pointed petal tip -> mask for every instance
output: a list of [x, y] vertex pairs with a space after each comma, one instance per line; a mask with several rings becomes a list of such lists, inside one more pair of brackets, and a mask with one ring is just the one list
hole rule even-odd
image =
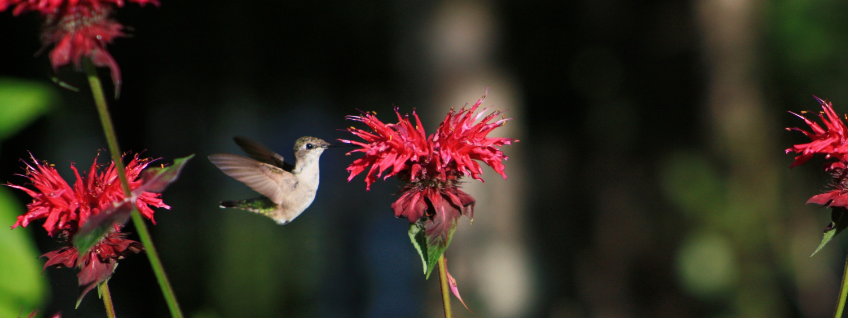
[[470, 309], [461, 297], [457, 284], [456, 279], [454, 279], [447, 269], [447, 261], [446, 257], [444, 261], [445, 263], [445, 272], [449, 282], [449, 286], [452, 293], [463, 305], [466, 309], [474, 313], [474, 311]]

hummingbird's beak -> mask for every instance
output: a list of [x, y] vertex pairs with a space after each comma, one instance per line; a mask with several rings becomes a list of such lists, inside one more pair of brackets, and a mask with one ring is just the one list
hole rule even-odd
[[346, 143], [340, 142], [334, 142], [329, 144], [323, 147], [328, 148], [332, 148], [348, 146], [353, 146], [351, 145]]

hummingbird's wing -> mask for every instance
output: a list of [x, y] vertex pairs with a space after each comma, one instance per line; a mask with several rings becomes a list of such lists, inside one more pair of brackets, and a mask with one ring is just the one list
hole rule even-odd
[[277, 166], [241, 156], [230, 154], [213, 154], [208, 157], [211, 162], [229, 176], [245, 184], [254, 190], [270, 199], [277, 204], [281, 204], [287, 189], [293, 188], [297, 182], [296, 178], [290, 173]]
[[281, 168], [286, 171], [290, 172], [294, 169], [294, 165], [285, 162], [283, 156], [280, 155], [271, 150], [260, 143], [242, 136], [235, 136], [233, 139], [237, 145], [241, 148], [252, 158], [258, 161], [274, 165]]

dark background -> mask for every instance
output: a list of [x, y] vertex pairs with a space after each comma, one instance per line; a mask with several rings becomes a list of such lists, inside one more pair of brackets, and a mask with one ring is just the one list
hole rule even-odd
[[[334, 149], [323, 154], [321, 184], [316, 202], [292, 224], [282, 227], [253, 214], [216, 208], [219, 200], [253, 197], [253, 191], [217, 171], [204, 157], [217, 152], [239, 153], [230, 137], [244, 134], [291, 158], [291, 145], [298, 136], [311, 135], [327, 139], [350, 138], [344, 115], [373, 110], [385, 121], [393, 121], [392, 104], [405, 113], [417, 109], [430, 133], [450, 108], [474, 102], [489, 89], [485, 106], [504, 109], [513, 120], [498, 135], [522, 139], [516, 146], [505, 146], [507, 181], [485, 167], [486, 184], [466, 179], [479, 203], [473, 227], [464, 220], [447, 255], [466, 302], [481, 317], [827, 317], [836, 303], [845, 244], [841, 237], [810, 259], [830, 216], [826, 210], [803, 205], [807, 198], [823, 190], [827, 180], [817, 161], [791, 171], [784, 148], [804, 141], [803, 135], [782, 130], [804, 124], [786, 112], [818, 109], [812, 94], [832, 100], [841, 114], [848, 103], [848, 20], [844, 19], [846, 4], [833, 0], [807, 1], [442, 1], [164, 1], [159, 8], [128, 3], [114, 17], [132, 30], [108, 47], [124, 74], [121, 99], [109, 103], [122, 149], [169, 161], [193, 153], [197, 155], [163, 197], [172, 210], [157, 210], [151, 231], [186, 317], [437, 317], [441, 314], [436, 277], [425, 281], [419, 260], [406, 235], [406, 222], [391, 217], [396, 181], [379, 182], [367, 193], [361, 176], [348, 183], [345, 168], [353, 159]], [[82, 91], [77, 93], [53, 86], [59, 97], [48, 113], [0, 145], [0, 181], [22, 184], [20, 159], [31, 153], [54, 164], [70, 180], [70, 161], [85, 169], [106, 144], [83, 76], [65, 66], [56, 75]], [[0, 77], [49, 83], [52, 74], [46, 54], [33, 56], [39, 49], [39, 16], [0, 14]], [[118, 317], [164, 317], [169, 314], [144, 254], [124, 259], [110, 282]], [[70, 269], [47, 269], [50, 288], [41, 312], [63, 311], [63, 317], [105, 316], [101, 304], [91, 293], [75, 311], [76, 277]], [[42, 254], [60, 246], [37, 224], [26, 228]], [[454, 301], [456, 317], [474, 317]], [[29, 198], [17, 191], [22, 206]]]

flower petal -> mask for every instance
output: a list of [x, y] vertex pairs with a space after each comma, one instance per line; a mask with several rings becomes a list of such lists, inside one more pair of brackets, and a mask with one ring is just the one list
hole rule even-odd
[[454, 296], [464, 305], [466, 309], [474, 313], [474, 311], [470, 310], [470, 309], [461, 297], [456, 281], [449, 272], [447, 268], [447, 259], [445, 256], [445, 269], [446, 275], [448, 279], [450, 289]]

